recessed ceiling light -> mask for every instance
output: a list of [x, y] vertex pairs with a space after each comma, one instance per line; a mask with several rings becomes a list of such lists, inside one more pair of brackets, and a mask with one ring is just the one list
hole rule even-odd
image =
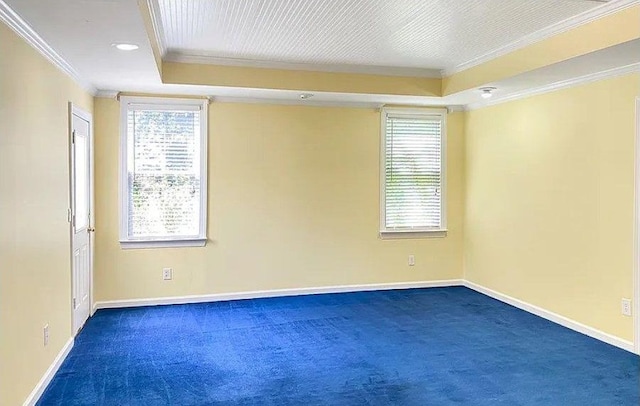
[[113, 46], [120, 50], [125, 51], [131, 51], [136, 50], [140, 47], [138, 45], [129, 43], [114, 43]]
[[305, 100], [310, 98], [314, 96], [313, 94], [309, 93], [304, 93], [300, 94], [300, 99]]
[[497, 89], [494, 87], [484, 87], [479, 89], [481, 92], [481, 97], [485, 99], [488, 99], [492, 97], [493, 95], [493, 91]]

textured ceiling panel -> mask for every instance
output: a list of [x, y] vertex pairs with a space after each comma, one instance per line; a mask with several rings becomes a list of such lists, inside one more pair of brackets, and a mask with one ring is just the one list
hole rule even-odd
[[212, 57], [323, 65], [358, 65], [442, 69], [450, 69], [539, 30], [597, 6], [601, 2], [586, 0], [156, 0], [163, 27], [165, 48], [171, 53], [212, 56]]

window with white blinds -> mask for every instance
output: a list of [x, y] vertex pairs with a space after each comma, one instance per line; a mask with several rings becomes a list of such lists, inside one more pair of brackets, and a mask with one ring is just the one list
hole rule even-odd
[[444, 157], [446, 132], [445, 127], [446, 112], [440, 110], [402, 109], [383, 109], [382, 128], [381, 203], [381, 233], [402, 233], [441, 232], [446, 231], [444, 193], [445, 188]]
[[125, 247], [202, 246], [206, 240], [206, 150], [207, 102], [200, 100], [141, 98], [122, 97], [121, 104], [122, 155], [121, 160], [121, 242]]

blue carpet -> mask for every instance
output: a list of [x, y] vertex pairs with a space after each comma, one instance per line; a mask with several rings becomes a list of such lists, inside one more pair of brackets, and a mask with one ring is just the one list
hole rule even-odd
[[76, 340], [76, 344], [40, 400], [39, 405], [464, 405], [639, 405], [640, 358], [507, 305], [470, 290], [458, 287], [323, 295], [97, 311]]

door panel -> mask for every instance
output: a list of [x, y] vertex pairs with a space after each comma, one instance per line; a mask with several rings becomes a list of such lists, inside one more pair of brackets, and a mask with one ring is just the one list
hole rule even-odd
[[88, 181], [89, 176], [88, 169], [89, 148], [88, 136], [83, 134], [80, 130], [76, 129], [74, 148], [74, 156], [75, 160], [74, 173], [74, 183], [75, 223], [75, 227], [76, 231], [82, 230], [88, 227], [89, 217], [89, 185]]
[[90, 122], [74, 113], [72, 117], [72, 128], [71, 161], [72, 166], [71, 187], [72, 219], [72, 248], [73, 308], [74, 334], [78, 332], [89, 317], [91, 304], [90, 295], [92, 269], [91, 234], [91, 215], [90, 211], [91, 199], [91, 172], [90, 159], [91, 155]]

